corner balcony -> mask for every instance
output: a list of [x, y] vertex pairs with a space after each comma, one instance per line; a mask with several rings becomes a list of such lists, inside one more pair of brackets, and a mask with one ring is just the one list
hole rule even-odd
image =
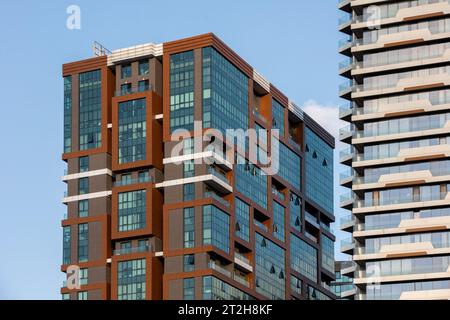
[[352, 104], [350, 102], [339, 107], [339, 118], [344, 121], [350, 122], [351, 121], [351, 117], [354, 112], [355, 109], [354, 109]]
[[400, 79], [394, 86], [387, 86], [380, 88], [369, 88], [365, 85], [360, 85], [354, 86], [354, 89], [352, 93], [352, 98], [354, 99], [393, 94], [403, 93], [416, 90], [423, 89], [430, 89], [446, 87], [450, 86], [450, 75], [446, 73], [430, 75], [420, 77]]
[[340, 185], [344, 187], [351, 188], [352, 186], [352, 184], [356, 176], [355, 171], [351, 168], [347, 168], [347, 169], [340, 173]]
[[352, 56], [351, 49], [353, 45], [353, 40], [350, 38], [346, 38], [348, 39], [343, 39], [339, 40], [338, 45], [338, 53], [351, 57]]
[[376, 202], [372, 201], [367, 201], [360, 199], [356, 201], [352, 213], [356, 214], [379, 213], [387, 211], [405, 210], [410, 210], [422, 208], [430, 208], [450, 205], [450, 193], [444, 192], [439, 193], [430, 195], [426, 198], [412, 197], [414, 198], [404, 198], [380, 201]]
[[372, 159], [372, 158], [367, 159], [364, 155], [357, 155], [356, 160], [352, 164], [354, 168], [361, 167], [366, 167], [370, 166], [383, 165], [416, 161], [423, 161], [448, 158], [450, 157], [450, 145], [434, 145], [432, 146], [421, 147], [413, 148], [402, 149], [394, 156], [387, 156], [383, 158]]
[[[390, 24], [399, 23], [406, 21], [415, 21], [421, 19], [425, 17], [429, 18], [446, 16], [450, 14], [450, 5], [448, 0], [441, 1], [437, 3], [427, 4], [404, 8], [400, 8], [396, 11], [391, 11], [385, 16], [378, 20], [374, 20], [368, 15], [356, 16], [353, 20], [352, 30], [358, 29], [367, 28], [375, 24], [381, 26]], [[355, 2], [361, 2], [360, 0], [356, 0]]]
[[356, 67], [356, 63], [355, 63], [350, 59], [352, 58], [348, 58], [348, 59], [339, 63], [339, 75], [350, 79], [351, 77], [351, 73], [352, 69]]
[[340, 270], [341, 275], [349, 275], [349, 277], [353, 278], [353, 274], [355, 273], [356, 269], [356, 264], [352, 261], [347, 261], [350, 262], [346, 266], [341, 268], [341, 272]]
[[338, 0], [338, 9], [347, 12], [351, 12], [351, 0]]
[[359, 224], [358, 228], [353, 233], [353, 238], [361, 238], [375, 236], [379, 236], [401, 234], [416, 232], [430, 232], [440, 230], [450, 230], [450, 216], [441, 216], [428, 218], [414, 217], [411, 219], [404, 219], [399, 221], [387, 222], [381, 225], [375, 225]]
[[347, 232], [352, 232], [355, 226], [355, 219], [351, 214], [346, 216], [345, 216], [340, 219], [340, 230]]
[[345, 143], [350, 144], [353, 136], [354, 134], [354, 126], [351, 124], [339, 130], [339, 139], [340, 141]]
[[352, 209], [354, 205], [356, 200], [356, 196], [353, 192], [349, 192], [340, 196], [340, 207], [344, 209], [350, 210]]
[[342, 99], [351, 100], [351, 96], [352, 92], [355, 88], [355, 86], [352, 81], [351, 82], [350, 80], [343, 83], [339, 86], [339, 95]]
[[343, 12], [341, 16], [338, 20], [338, 29], [339, 31], [350, 35], [351, 33], [351, 25], [353, 20], [352, 18], [352, 14], [350, 13]]
[[356, 153], [354, 147], [350, 146], [350, 147], [340, 151], [339, 157], [340, 163], [344, 165], [350, 166], [352, 165], [352, 161], [356, 158]]
[[353, 254], [353, 250], [354, 252], [356, 242], [355, 241], [353, 238], [349, 238], [347, 239], [341, 240], [340, 247], [340, 252], [346, 254]]

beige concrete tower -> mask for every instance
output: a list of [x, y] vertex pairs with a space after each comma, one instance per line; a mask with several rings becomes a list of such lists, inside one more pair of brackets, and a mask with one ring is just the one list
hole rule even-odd
[[385, 1], [381, 0], [348, 0], [339, 2], [338, 7], [346, 15], [340, 20], [339, 29], [348, 38], [340, 43], [339, 52], [347, 58], [339, 67], [339, 73], [349, 81], [340, 87], [339, 95], [349, 103], [340, 110], [340, 118], [351, 124], [340, 131], [340, 140], [351, 146], [340, 154], [341, 163], [349, 167], [341, 176], [340, 184], [351, 191], [341, 197], [341, 207], [352, 212], [341, 221], [341, 229], [351, 233], [352, 237], [341, 244], [341, 251], [350, 254], [355, 264], [356, 299], [450, 299], [450, 60], [450, 0]]

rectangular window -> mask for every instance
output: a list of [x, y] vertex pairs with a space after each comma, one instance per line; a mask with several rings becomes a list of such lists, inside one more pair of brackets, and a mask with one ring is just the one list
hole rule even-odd
[[274, 237], [281, 241], [285, 242], [285, 208], [277, 202], [273, 200], [273, 233]]
[[146, 190], [136, 190], [138, 191], [123, 192], [118, 194], [118, 219], [119, 217], [118, 230], [119, 232], [135, 230], [145, 228], [146, 222]]
[[212, 47], [203, 48], [203, 91], [202, 95], [203, 107], [203, 128], [214, 128], [221, 131], [224, 135], [226, 129], [246, 129], [249, 127], [248, 112], [248, 101], [249, 97], [248, 90], [248, 77], [243, 73], [228, 60]]
[[88, 269], [86, 268], [81, 268], [79, 271], [79, 284], [82, 285], [87, 285], [88, 283]]
[[84, 73], [80, 73], [79, 78], [79, 136], [80, 150], [86, 150], [101, 147], [101, 125], [102, 121], [101, 112], [101, 89], [102, 85], [101, 80], [101, 71], [99, 70]]
[[71, 262], [71, 226], [67, 226], [63, 227], [63, 264], [70, 264]]
[[138, 82], [138, 92], [144, 92], [149, 90], [149, 80], [143, 80]]
[[284, 136], [285, 128], [285, 109], [279, 102], [274, 99], [272, 99], [272, 128], [275, 129], [279, 129], [279, 133], [280, 137]]
[[307, 196], [314, 201], [329, 213], [333, 213], [333, 196], [334, 192], [333, 181], [333, 148], [330, 146], [310, 129], [305, 126], [305, 166], [306, 170], [305, 177], [306, 181], [305, 186]]
[[194, 183], [190, 183], [188, 184], [184, 184], [183, 187], [183, 197], [184, 201], [190, 201], [194, 200], [195, 196], [195, 185]]
[[249, 205], [242, 201], [238, 198], [235, 198], [235, 220], [236, 218], [235, 232], [236, 236], [248, 242], [249, 241], [250, 225], [250, 209]]
[[78, 227], [78, 262], [86, 262], [88, 261], [89, 251], [89, 232], [88, 225], [89, 224], [85, 223], [83, 224], [79, 224]]
[[228, 214], [216, 207], [211, 205], [206, 205], [208, 206], [203, 206], [203, 245], [212, 245], [228, 253], [230, 249], [230, 218]]
[[147, 170], [145, 171], [140, 171], [138, 174], [138, 179], [139, 183], [146, 183], [150, 181], [149, 171]]
[[72, 77], [67, 75], [64, 79], [64, 153], [71, 152], [72, 150]]
[[78, 292], [77, 297], [78, 300], [88, 300], [88, 292], [86, 291], [80, 291], [82, 292]]
[[183, 296], [184, 300], [194, 300], [195, 298], [195, 279], [193, 278], [185, 278], [187, 279], [183, 279]]
[[174, 54], [170, 56], [170, 131], [172, 132], [177, 129], [182, 128], [190, 131], [193, 130], [194, 114], [194, 55], [193, 51], [181, 52], [183, 53]]
[[89, 171], [89, 156], [79, 157], [79, 171], [80, 173]]
[[293, 270], [303, 275], [313, 281], [317, 282], [318, 261], [317, 260], [317, 250], [313, 247], [299, 238], [292, 234], [291, 235], [291, 258], [290, 263]]
[[183, 214], [184, 236], [184, 248], [190, 248], [194, 247], [194, 243], [195, 239], [194, 236], [195, 220], [194, 222], [195, 213], [194, 208], [184, 208]]
[[[300, 190], [301, 186], [301, 158], [293, 151], [285, 145], [278, 140], [274, 140], [278, 145], [278, 149], [275, 144], [272, 150], [272, 157], [279, 160], [279, 166], [278, 175], [284, 180], [294, 187], [295, 189]], [[332, 183], [329, 184], [332, 185]]]
[[301, 201], [300, 197], [293, 193], [290, 193], [290, 200], [289, 207], [290, 213], [289, 211], [290, 219], [290, 225], [291, 227], [299, 232], [301, 232], [302, 223], [301, 220]]
[[184, 255], [183, 260], [184, 258], [184, 272], [190, 272], [195, 270], [195, 256], [194, 254], [190, 254], [188, 255]]
[[138, 99], [119, 103], [118, 137], [118, 141], [119, 164], [134, 162], [146, 159], [146, 99]]
[[183, 162], [183, 177], [186, 178], [193, 177], [195, 174], [195, 169], [194, 160], [191, 160]]
[[205, 276], [203, 279], [203, 300], [253, 300], [255, 299], [251, 296], [221, 280], [215, 277], [209, 276]]
[[78, 217], [81, 218], [88, 217], [89, 205], [89, 200], [85, 199], [87, 200], [82, 200], [78, 201]]
[[285, 300], [285, 294], [286, 277], [285, 268], [285, 250], [258, 233], [255, 233], [255, 265], [256, 287], [256, 291], [270, 299], [275, 300]]
[[62, 300], [71, 300], [70, 295], [69, 293], [63, 293], [62, 296]]
[[137, 259], [139, 260], [120, 261], [118, 262], [117, 283], [117, 288], [118, 300], [144, 300], [146, 295], [146, 259]]
[[130, 78], [132, 74], [132, 69], [131, 64], [121, 65], [121, 79], [123, 79]]
[[121, 87], [121, 95], [124, 96], [122, 95], [127, 95], [132, 93], [132, 87], [131, 83], [125, 83], [127, 84], [122, 84]]
[[78, 193], [79, 195], [88, 194], [89, 192], [89, 178], [87, 177], [82, 178], [78, 179]]
[[335, 273], [334, 266], [334, 244], [333, 240], [322, 234], [321, 235], [320, 240], [321, 238], [322, 258], [322, 267], [327, 270], [331, 273]]
[[139, 75], [145, 75], [149, 74], [149, 61], [147, 60], [141, 60], [140, 62], [139, 60], [139, 65], [138, 67], [139, 71]]
[[245, 196], [252, 200], [260, 206], [265, 209], [267, 209], [267, 204], [268, 190], [267, 181], [268, 175], [263, 175], [261, 169], [251, 163], [238, 154], [237, 155], [236, 159], [235, 172], [235, 181], [236, 189]]

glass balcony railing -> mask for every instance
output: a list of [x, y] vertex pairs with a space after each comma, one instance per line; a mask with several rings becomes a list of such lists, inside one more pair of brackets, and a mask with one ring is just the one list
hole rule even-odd
[[341, 202], [346, 202], [355, 201], [356, 197], [353, 192], [350, 192], [340, 195], [340, 202], [343, 203]]
[[320, 226], [318, 222], [318, 221], [317, 217], [306, 211], [305, 212], [305, 220], [311, 224], [319, 228]]
[[346, 224], [350, 223], [354, 221], [354, 217], [351, 215], [346, 215], [348, 216], [341, 217], [340, 220], [340, 225]]
[[211, 198], [217, 201], [223, 205], [228, 208], [230, 207], [230, 203], [226, 200], [220, 196], [216, 193], [212, 191], [208, 191], [204, 193], [204, 197], [207, 198]]
[[356, 207], [361, 208], [377, 206], [392, 205], [408, 203], [433, 201], [446, 199], [447, 192], [442, 192], [440, 193], [433, 193], [426, 196], [418, 197], [420, 196], [404, 196], [392, 199], [380, 199], [377, 201], [371, 199], [369, 200], [360, 199], [356, 201]]
[[355, 172], [354, 169], [350, 168], [348, 168], [341, 172], [339, 176], [340, 176], [340, 181], [346, 180], [351, 178], [353, 180], [355, 176]]
[[355, 245], [355, 240], [352, 238], [349, 238], [341, 240], [340, 244], [341, 248], [345, 248], [350, 247], [354, 245]]
[[305, 236], [311, 240], [316, 243], [318, 243], [318, 241], [317, 237], [313, 235], [307, 231], [305, 231]]
[[141, 246], [126, 248], [117, 249], [113, 251], [114, 256], [124, 255], [128, 254], [137, 253], [148, 252], [152, 252], [153, 250], [152, 245], [144, 245], [146, 246]]
[[225, 174], [215, 169], [215, 168], [211, 166], [208, 168], [208, 172], [227, 184], [229, 184], [229, 182]]
[[320, 224], [321, 229], [324, 230], [328, 231], [329, 233], [334, 234], [334, 230], [331, 227], [331, 226], [321, 221]]
[[238, 252], [235, 252], [235, 257], [240, 260], [248, 264], [248, 265], [252, 265], [250, 263], [250, 260], [242, 254]]
[[272, 194], [281, 199], [284, 201], [285, 199], [285, 195], [275, 187], [272, 184]]
[[239, 283], [247, 287], [250, 287], [250, 284], [248, 280], [244, 277], [236, 273], [233, 273], [233, 279]]
[[259, 119], [260, 121], [264, 123], [268, 123], [268, 121], [255, 107], [253, 110], [253, 114], [255, 118]]
[[[396, 243], [394, 244], [419, 244], [427, 242], [431, 242], [432, 245], [434, 249], [445, 248], [450, 248], [450, 241], [435, 241], [429, 240], [431, 241], [408, 242]], [[358, 254], [375, 254], [380, 253], [382, 246], [372, 247], [360, 246], [356, 246], [356, 250]], [[387, 243], [383, 245], [390, 245]]]
[[[389, 268], [388, 272], [387, 270], [380, 269], [379, 276], [396, 276], [407, 275], [422, 274], [435, 273], [446, 272], [450, 266], [447, 262], [442, 264], [436, 264], [418, 265], [410, 266], [405, 270], [398, 268]], [[366, 272], [365, 270], [361, 270], [357, 272], [357, 276], [360, 278], [372, 277], [376, 275]]]
[[150, 85], [146, 86], [138, 87], [134, 87], [118, 90], [115, 91], [115, 95], [116, 97], [123, 96], [136, 93], [143, 92], [151, 91], [152, 90], [152, 86]]
[[340, 159], [341, 161], [345, 158], [353, 156], [355, 156], [355, 152], [354, 147], [349, 147], [345, 149], [344, 149], [339, 152]]
[[114, 182], [114, 187], [120, 187], [122, 186], [135, 184], [142, 183], [150, 183], [150, 182], [154, 183], [154, 180], [152, 176], [144, 176], [146, 177], [142, 177], [135, 179], [125, 179], [117, 181]]
[[220, 265], [214, 261], [212, 260], [208, 263], [208, 267], [213, 270], [218, 271], [218, 272], [223, 274], [231, 278], [232, 275], [230, 271], [225, 268], [224, 266]]

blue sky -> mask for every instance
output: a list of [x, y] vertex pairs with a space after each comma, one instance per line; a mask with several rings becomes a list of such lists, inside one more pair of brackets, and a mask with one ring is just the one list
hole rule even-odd
[[[60, 271], [62, 230], [59, 226], [66, 207], [60, 203], [65, 187], [60, 178], [63, 174], [64, 164], [61, 160], [62, 142], [62, 88], [61, 67], [63, 63], [91, 57], [92, 42], [97, 40], [110, 50], [148, 42], [157, 43], [213, 31], [256, 69], [299, 105], [306, 104], [308, 110], [334, 132], [339, 125], [332, 115], [337, 115], [335, 106], [340, 103], [337, 93], [340, 80], [337, 74], [337, 65], [341, 58], [337, 53], [337, 23], [338, 13], [335, 0], [306, 1], [292, 0], [278, 0], [214, 1], [210, 0], [132, 1], [17, 1], [2, 1], [0, 15], [0, 65], [2, 73], [0, 88], [2, 94], [0, 124], [0, 166], [3, 170], [3, 182], [0, 186], [1, 209], [0, 254], [0, 299], [60, 299], [59, 290], [63, 277]], [[67, 30], [66, 25], [66, 7], [76, 3], [81, 9], [81, 30]]]

